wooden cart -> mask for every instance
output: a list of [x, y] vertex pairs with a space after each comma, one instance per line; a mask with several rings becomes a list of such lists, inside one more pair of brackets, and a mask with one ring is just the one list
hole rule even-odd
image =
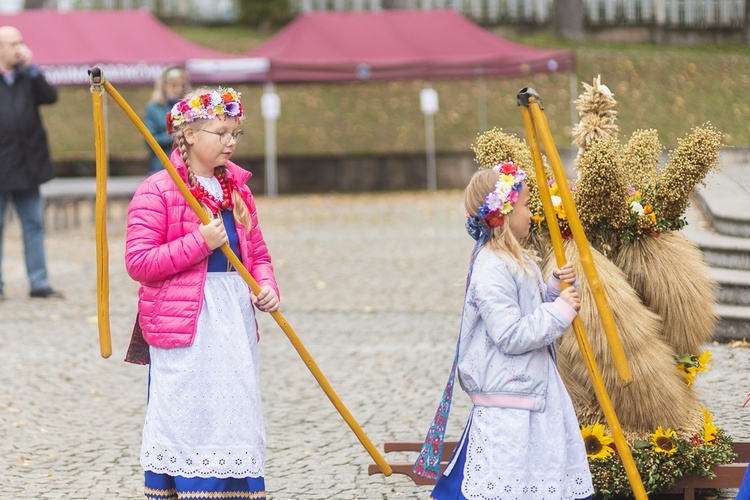
[[[715, 478], [710, 478], [693, 475], [680, 478], [671, 490], [660, 493], [669, 494], [682, 494], [685, 500], [695, 500], [695, 490], [704, 489], [739, 488], [747, 468], [750, 457], [750, 442], [734, 442], [733, 446], [734, 452], [738, 454], [738, 461], [730, 464], [721, 465], [714, 467]], [[432, 485], [436, 481], [418, 476], [413, 471], [413, 460], [409, 462], [403, 462], [389, 463], [394, 474], [402, 474], [408, 476], [416, 485]], [[385, 453], [398, 452], [412, 452], [419, 453], [423, 443], [419, 442], [386, 442], [384, 446]], [[456, 445], [457, 441], [445, 441], [441, 461], [441, 472], [447, 464]], [[369, 475], [379, 474], [382, 470], [375, 464], [370, 464], [368, 470]]]

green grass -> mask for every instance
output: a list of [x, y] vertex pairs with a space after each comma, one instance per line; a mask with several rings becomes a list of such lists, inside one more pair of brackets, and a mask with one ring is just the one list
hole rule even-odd
[[269, 37], [259, 31], [239, 26], [228, 26], [219, 28], [215, 27], [205, 26], [176, 25], [171, 27], [176, 33], [198, 44], [227, 53], [242, 54], [253, 48]]
[[[539, 46], [572, 48], [576, 53], [577, 93], [598, 74], [617, 98], [619, 125], [624, 138], [639, 128], [656, 128], [664, 145], [671, 148], [695, 126], [709, 121], [725, 134], [726, 145], [750, 146], [750, 103], [746, 93], [750, 85], [750, 50], [740, 46], [667, 47], [644, 44], [575, 44], [562, 41], [547, 33], [513, 37], [518, 41]], [[281, 116], [277, 124], [277, 140], [279, 155], [321, 155], [411, 153], [424, 151], [424, 119], [419, 107], [420, 80], [337, 84], [277, 85], [281, 101]], [[529, 85], [540, 93], [552, 135], [559, 148], [571, 144], [570, 76], [559, 74], [503, 79], [485, 78], [487, 125], [523, 135], [522, 117], [516, 105], [516, 92]], [[468, 152], [480, 129], [480, 83], [477, 79], [432, 81], [439, 95], [440, 109], [435, 117], [436, 145], [441, 152]], [[55, 159], [93, 159], [93, 129], [89, 88], [62, 88], [60, 102], [43, 110]], [[260, 44], [266, 37], [258, 32], [236, 27], [213, 28], [181, 26], [174, 28], [181, 35], [207, 47], [239, 54]], [[107, 109], [109, 150], [113, 158], [134, 159], [145, 157], [145, 142], [112, 100]], [[256, 85], [233, 84], [242, 94], [248, 114], [246, 139], [238, 148], [238, 156], [263, 156], [264, 128], [259, 105], [263, 87]], [[147, 87], [117, 87], [134, 110], [142, 112], [152, 90]]]

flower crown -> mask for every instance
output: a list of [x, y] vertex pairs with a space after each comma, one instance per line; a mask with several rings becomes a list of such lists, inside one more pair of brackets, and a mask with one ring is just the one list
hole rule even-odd
[[190, 123], [199, 119], [213, 119], [220, 116], [241, 118], [243, 114], [243, 107], [240, 101], [240, 93], [231, 88], [224, 88], [220, 87], [213, 91], [184, 99], [174, 105], [166, 116], [168, 134], [172, 134], [175, 128], [185, 123]]
[[477, 214], [473, 217], [467, 214], [466, 228], [468, 233], [477, 241], [481, 237], [488, 237], [492, 227], [504, 225], [506, 215], [514, 211], [513, 206], [518, 200], [527, 174], [510, 161], [493, 167], [492, 170], [498, 173], [499, 177], [494, 190], [485, 197], [485, 203], [479, 207]]

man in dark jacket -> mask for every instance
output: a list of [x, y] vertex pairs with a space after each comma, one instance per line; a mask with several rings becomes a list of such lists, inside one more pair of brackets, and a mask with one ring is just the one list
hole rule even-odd
[[[31, 51], [26, 46], [19, 30], [10, 26], [0, 26], [0, 264], [2, 260], [2, 233], [8, 201], [12, 200], [22, 226], [25, 262], [30, 283], [30, 296], [39, 298], [62, 297], [61, 293], [51, 288], [48, 280], [44, 244], [43, 212], [39, 186], [54, 176], [45, 132], [38, 109], [38, 105], [55, 103], [57, 99], [57, 90], [48, 83], [37, 67], [33, 64]], [[2, 277], [0, 273], [0, 299], [4, 299]]]

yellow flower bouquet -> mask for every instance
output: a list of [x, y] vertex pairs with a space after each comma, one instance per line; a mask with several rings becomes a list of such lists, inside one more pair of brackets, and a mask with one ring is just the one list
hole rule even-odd
[[[674, 429], [659, 427], [644, 440], [635, 440], [631, 446], [631, 452], [646, 490], [649, 494], [669, 490], [679, 478], [688, 475], [697, 475], [705, 477], [714, 477], [713, 467], [721, 464], [732, 463], [737, 455], [732, 451], [732, 439], [713, 424], [712, 415], [703, 407], [704, 423], [701, 431], [687, 438], [678, 436]], [[606, 431], [606, 427], [599, 422], [591, 425], [583, 426], [581, 430], [586, 448], [594, 484], [598, 494], [603, 500], [632, 496], [632, 491], [628, 477], [611, 436]]]

